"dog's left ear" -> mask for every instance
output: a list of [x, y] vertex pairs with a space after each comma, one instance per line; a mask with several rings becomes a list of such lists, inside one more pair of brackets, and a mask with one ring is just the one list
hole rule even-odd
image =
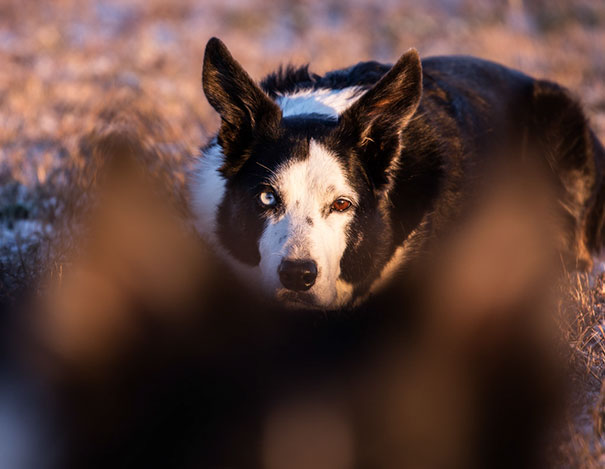
[[417, 110], [422, 94], [422, 69], [418, 52], [414, 49], [409, 49], [379, 81], [340, 116], [339, 132], [342, 138], [354, 141], [356, 149], [376, 187], [380, 189], [389, 183], [392, 169], [397, 162], [401, 148], [401, 133]]
[[281, 118], [281, 111], [277, 104], [257, 85], [243, 68], [232, 56], [223, 42], [216, 38], [211, 38], [206, 45], [202, 75], [203, 89], [208, 101], [221, 117], [221, 126], [218, 137], [228, 162], [233, 169], [243, 164], [242, 150], [254, 135], [261, 135], [269, 133], [278, 125]]

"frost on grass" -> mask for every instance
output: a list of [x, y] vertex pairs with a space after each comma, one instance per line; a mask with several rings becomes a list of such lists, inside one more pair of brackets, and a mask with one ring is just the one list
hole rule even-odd
[[54, 212], [56, 201], [55, 197], [44, 198], [40, 191], [26, 186], [15, 181], [0, 186], [0, 301], [9, 302], [20, 289], [25, 287], [36, 278], [43, 263], [43, 259], [49, 255], [50, 241], [53, 235], [53, 227], [50, 221], [50, 214]]

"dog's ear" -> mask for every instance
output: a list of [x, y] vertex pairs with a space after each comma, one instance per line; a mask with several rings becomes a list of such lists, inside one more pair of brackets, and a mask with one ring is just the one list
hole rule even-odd
[[275, 129], [281, 118], [281, 110], [274, 101], [269, 98], [232, 56], [223, 42], [216, 38], [211, 38], [206, 45], [202, 74], [203, 90], [210, 104], [219, 114], [222, 120], [219, 135], [219, 141], [227, 158], [236, 158], [239, 150], [245, 147], [254, 133], [265, 134]]
[[390, 182], [392, 170], [396, 166], [401, 147], [401, 133], [417, 110], [422, 94], [422, 70], [419, 55], [415, 49], [410, 49], [397, 62], [378, 82], [340, 116], [339, 131], [342, 137], [354, 142], [355, 147], [376, 187], [381, 189]]

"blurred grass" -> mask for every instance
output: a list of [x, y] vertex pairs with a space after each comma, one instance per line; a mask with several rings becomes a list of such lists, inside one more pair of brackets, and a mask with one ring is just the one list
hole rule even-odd
[[[85, 150], [85, 143], [114, 122], [110, 108], [130, 117], [131, 123], [144, 137], [151, 154], [163, 161], [159, 170], [175, 180], [180, 192], [188, 160], [213, 132], [219, 122], [201, 93], [200, 74], [204, 44], [212, 36], [220, 36], [253, 77], [259, 78], [283, 62], [306, 63], [317, 73], [365, 60], [393, 61], [409, 47], [416, 47], [423, 56], [442, 54], [471, 54], [503, 63], [538, 77], [545, 77], [568, 86], [581, 98], [601, 140], [605, 140], [605, 2], [597, 0], [430, 0], [424, 2], [364, 0], [203, 0], [114, 0], [0, 0], [0, 297], [6, 302], [21, 288], [28, 287], [43, 267], [60, 271], [61, 249], [66, 249], [64, 232], [74, 229], [75, 219], [67, 215], [83, 204], [98, 164]], [[560, 450], [559, 462], [562, 466], [595, 467], [604, 464], [600, 384], [605, 376], [605, 299], [602, 279], [591, 286], [588, 277], [577, 277], [569, 288], [563, 324], [578, 367], [579, 409], [571, 419], [569, 441]]]

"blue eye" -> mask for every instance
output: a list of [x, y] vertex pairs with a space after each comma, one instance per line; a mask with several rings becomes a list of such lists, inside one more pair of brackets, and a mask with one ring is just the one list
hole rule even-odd
[[262, 191], [259, 196], [259, 200], [262, 205], [266, 207], [272, 207], [276, 205], [277, 203], [277, 198], [274, 192], [270, 189], [265, 189], [267, 190]]

